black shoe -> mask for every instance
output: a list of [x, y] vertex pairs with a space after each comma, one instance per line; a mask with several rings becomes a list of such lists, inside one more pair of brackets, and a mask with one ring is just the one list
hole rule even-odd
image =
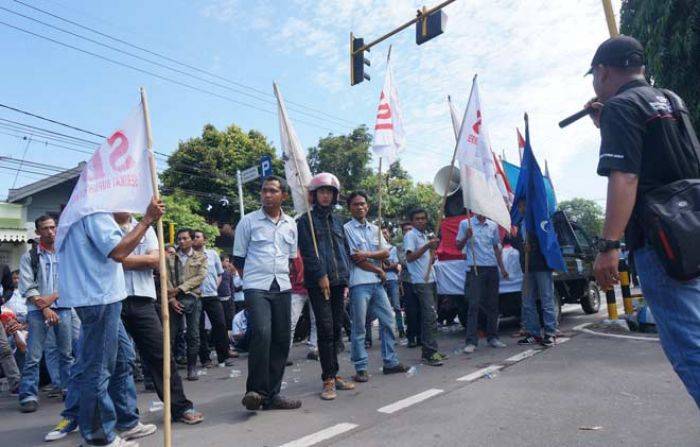
[[545, 336], [542, 340], [541, 344], [546, 347], [550, 347], [555, 345], [556, 343], [556, 336], [546, 335]]
[[522, 339], [517, 342], [518, 345], [533, 345], [542, 343], [542, 338], [529, 335]]
[[370, 349], [372, 346], [372, 340], [370, 339], [366, 339], [364, 344], [366, 349]]
[[294, 410], [299, 408], [302, 406], [302, 402], [299, 400], [291, 399], [279, 396], [276, 396], [272, 401], [263, 406], [263, 410]]
[[344, 342], [340, 341], [338, 341], [336, 345], [336, 351], [337, 353], [341, 353], [345, 351], [345, 346]]
[[285, 364], [285, 366], [291, 366], [295, 363], [293, 361], [289, 360], [287, 360]]
[[261, 408], [262, 403], [262, 399], [261, 395], [255, 392], [251, 391], [245, 394], [242, 400], [242, 403], [247, 410], [252, 411], [256, 411]]
[[369, 378], [367, 371], [358, 371], [352, 378], [355, 382], [362, 383], [368, 382]]
[[319, 359], [319, 354], [317, 350], [313, 350], [308, 352], [307, 357], [308, 360], [313, 360], [318, 361]]
[[415, 348], [419, 345], [418, 344], [414, 338], [409, 338], [407, 347], [410, 348]]
[[38, 401], [32, 400], [31, 400], [19, 404], [19, 408], [20, 412], [25, 413], [30, 413], [35, 412], [37, 411], [39, 406]]
[[199, 380], [199, 378], [197, 374], [197, 371], [195, 367], [188, 367], [187, 370], [187, 374], [186, 379], [189, 381], [195, 381]]
[[391, 374], [406, 373], [409, 369], [404, 365], [402, 363], [398, 363], [398, 364], [392, 367], [383, 367], [383, 374], [387, 375]]
[[406, 334], [404, 329], [402, 328], [400, 328], [398, 332], [400, 340], [406, 337]]
[[427, 365], [430, 366], [442, 366], [443, 362], [441, 356], [436, 352], [431, 355], [431, 356], [422, 358], [422, 363]]

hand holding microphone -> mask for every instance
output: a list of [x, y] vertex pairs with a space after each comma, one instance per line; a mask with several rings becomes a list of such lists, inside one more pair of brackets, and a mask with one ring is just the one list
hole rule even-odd
[[585, 104], [584, 108], [580, 111], [570, 116], [559, 122], [559, 127], [563, 128], [577, 121], [587, 115], [589, 115], [593, 121], [595, 126], [599, 128], [600, 113], [603, 107], [603, 103], [597, 102], [597, 98], [593, 98]]

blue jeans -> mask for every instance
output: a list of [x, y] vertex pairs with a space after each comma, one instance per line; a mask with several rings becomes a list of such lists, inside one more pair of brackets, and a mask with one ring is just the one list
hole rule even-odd
[[111, 443], [116, 436], [115, 429], [126, 430], [134, 427], [139, 420], [136, 391], [132, 373], [132, 365], [135, 359], [134, 349], [121, 320], [121, 301], [111, 304], [80, 307], [76, 308], [82, 327], [81, 335], [82, 341], [78, 356], [79, 365], [77, 383], [79, 391], [79, 404], [78, 421], [81, 434], [89, 445], [101, 445]]
[[39, 367], [49, 331], [54, 334], [59, 355], [59, 366], [60, 388], [66, 390], [70, 375], [70, 368], [73, 363], [72, 348], [72, 343], [71, 313], [70, 309], [55, 309], [60, 321], [54, 326], [50, 327], [45, 324], [45, 320], [41, 311], [37, 310], [30, 311], [27, 316], [29, 331], [26, 354], [22, 372], [19, 397], [20, 402], [34, 401], [38, 400]]
[[368, 357], [365, 347], [365, 330], [366, 316], [368, 312], [379, 320], [380, 328], [381, 350], [383, 361], [385, 367], [395, 367], [399, 362], [395, 350], [394, 315], [386, 293], [381, 283], [355, 285], [350, 288], [350, 302], [352, 323], [351, 336], [351, 358], [357, 371], [366, 371], [368, 366]]
[[690, 395], [694, 398], [696, 404], [700, 409], [700, 278], [682, 282], [672, 279], [667, 275], [656, 254], [652, 249], [645, 247], [633, 253], [644, 297], [652, 311], [658, 330], [662, 346], [674, 369], [685, 385]]
[[544, 335], [556, 336], [557, 323], [554, 300], [554, 291], [553, 280], [551, 271], [537, 271], [528, 273], [527, 282], [527, 291], [522, 297], [522, 319], [525, 330], [532, 336], [537, 337], [542, 337], [542, 330], [536, 303], [539, 297], [542, 310], [544, 326]]

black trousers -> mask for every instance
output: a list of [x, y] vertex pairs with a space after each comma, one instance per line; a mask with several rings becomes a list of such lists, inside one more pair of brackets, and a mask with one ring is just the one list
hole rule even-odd
[[316, 320], [319, 356], [322, 370], [322, 380], [324, 380], [336, 377], [339, 369], [337, 347], [342, 335], [342, 330], [345, 316], [343, 297], [345, 286], [335, 286], [331, 288], [330, 299], [326, 300], [320, 288], [312, 287], [308, 289], [310, 300]]
[[201, 299], [193, 295], [179, 294], [178, 299], [184, 308], [181, 314], [171, 310], [170, 315], [171, 342], [172, 350], [175, 351], [177, 343], [176, 344], [177, 337], [182, 331], [186, 324], [186, 332], [185, 336], [186, 342], [186, 354], [188, 367], [193, 368], [196, 366], [198, 352], [200, 345], [199, 325], [202, 309]]
[[265, 404], [271, 402], [279, 393], [290, 346], [291, 314], [291, 292], [275, 292], [256, 290], [245, 290], [245, 300], [248, 307], [248, 326], [250, 330], [250, 337], [248, 363], [248, 375], [246, 385], [246, 392], [256, 392], [262, 396]]
[[[132, 337], [141, 357], [142, 362], [147, 368], [152, 378], [158, 397], [163, 401], [163, 331], [160, 319], [153, 299], [147, 297], [129, 296], [123, 301], [121, 316], [124, 325], [128, 333]], [[171, 355], [170, 367], [171, 371], [170, 383], [171, 397], [171, 414], [173, 419], [177, 420], [186, 411], [193, 408], [193, 404], [185, 397], [182, 381], [177, 371], [174, 359]]]
[[235, 307], [234, 302], [231, 296], [228, 300], [221, 301], [224, 312], [225, 322], [225, 327], [227, 332], [232, 329], [232, 322], [235, 315]]
[[407, 337], [411, 340], [421, 340], [421, 306], [418, 297], [414, 292], [413, 288], [413, 284], [403, 281], [404, 299], [404, 304], [406, 316], [406, 324], [407, 328], [406, 333]]
[[224, 310], [222, 303], [217, 296], [213, 297], [201, 297], [202, 309], [199, 325], [200, 343], [199, 352], [200, 360], [202, 364], [210, 360], [210, 349], [205, 329], [205, 312], [211, 323], [211, 336], [217, 355], [218, 363], [223, 363], [228, 357], [228, 351], [229, 345]]

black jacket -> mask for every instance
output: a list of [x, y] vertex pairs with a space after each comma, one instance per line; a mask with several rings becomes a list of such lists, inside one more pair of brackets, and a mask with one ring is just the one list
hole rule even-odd
[[[534, 232], [528, 232], [528, 237], [530, 249], [528, 261], [528, 272], [535, 272], [552, 271], [552, 269], [548, 266], [545, 258], [540, 249], [538, 238]], [[511, 244], [520, 254], [520, 262], [523, 272], [525, 272], [525, 259], [524, 244], [521, 231], [518, 231], [517, 236], [511, 236], [510, 239]]]
[[330, 210], [326, 210], [314, 207], [311, 212], [319, 252], [317, 258], [312, 238], [308, 215], [305, 213], [297, 219], [298, 237], [298, 244], [304, 266], [304, 279], [306, 287], [318, 287], [318, 280], [327, 274], [331, 286], [347, 285], [349, 278], [349, 262], [348, 250], [342, 223], [336, 215]]

